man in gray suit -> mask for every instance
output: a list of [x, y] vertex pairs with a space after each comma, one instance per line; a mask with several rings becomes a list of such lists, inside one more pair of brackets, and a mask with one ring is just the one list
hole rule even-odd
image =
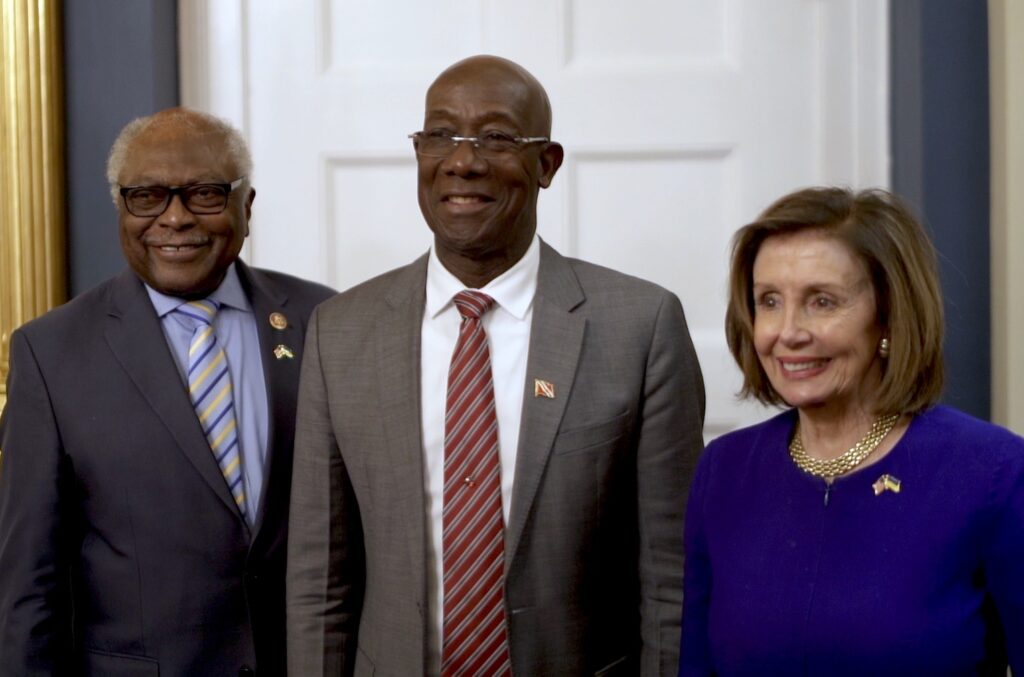
[[171, 109], [128, 123], [112, 148], [107, 172], [120, 223], [120, 240], [129, 269], [17, 330], [12, 336], [8, 402], [0, 421], [0, 676], [51, 675], [283, 675], [285, 670], [284, 574], [295, 411], [304, 330], [312, 307], [332, 294], [326, 287], [279, 273], [249, 267], [237, 258], [247, 234], [255, 192], [249, 181], [253, 165], [240, 132], [212, 116], [184, 109]]
[[417, 156], [420, 207], [434, 235], [433, 250], [413, 263], [357, 286], [318, 308], [310, 322], [300, 388], [288, 555], [287, 612], [288, 659], [291, 675], [676, 674], [678, 660], [683, 568], [683, 515], [691, 473], [702, 446], [703, 382], [678, 298], [656, 285], [558, 254], [535, 235], [538, 189], [549, 187], [563, 160], [563, 148], [550, 140], [551, 112], [546, 92], [530, 73], [505, 59], [478, 55], [455, 64], [440, 75], [427, 92], [424, 130], [413, 135]]

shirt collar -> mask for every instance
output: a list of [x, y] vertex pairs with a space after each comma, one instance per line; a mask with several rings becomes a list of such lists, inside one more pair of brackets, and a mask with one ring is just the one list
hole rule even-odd
[[[234, 263], [232, 263], [227, 270], [224, 278], [218, 288], [206, 297], [222, 306], [228, 306], [246, 312], [251, 312], [251, 307], [243, 289]], [[185, 300], [179, 297], [164, 294], [145, 284], [146, 290], [153, 306], [159, 317], [163, 317], [183, 304]]]
[[[498, 306], [519, 320], [523, 320], [531, 307], [536, 291], [540, 257], [540, 237], [535, 234], [527, 251], [513, 266], [479, 290], [493, 298]], [[448, 307], [457, 293], [466, 289], [465, 285], [442, 265], [433, 246], [428, 259], [426, 283], [426, 313], [429, 318], [434, 318]]]

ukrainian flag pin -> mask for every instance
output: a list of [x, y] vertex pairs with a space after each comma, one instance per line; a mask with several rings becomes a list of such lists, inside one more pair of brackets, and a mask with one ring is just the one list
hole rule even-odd
[[877, 496], [887, 491], [891, 491], [894, 493], [899, 494], [901, 490], [901, 481], [894, 476], [888, 474], [884, 474], [872, 485], [875, 496]]

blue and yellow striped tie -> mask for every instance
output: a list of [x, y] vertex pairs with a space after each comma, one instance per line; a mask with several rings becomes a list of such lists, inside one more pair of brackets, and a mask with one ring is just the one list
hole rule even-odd
[[233, 497], [242, 515], [246, 514], [245, 494], [231, 380], [225, 353], [218, 345], [212, 324], [219, 307], [217, 303], [207, 299], [186, 302], [173, 311], [184, 318], [194, 330], [190, 341], [187, 379], [190, 397], [205, 435]]

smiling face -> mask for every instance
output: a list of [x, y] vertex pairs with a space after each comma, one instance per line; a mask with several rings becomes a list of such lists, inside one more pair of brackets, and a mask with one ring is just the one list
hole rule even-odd
[[826, 409], [839, 413], [859, 411], [873, 412], [874, 395], [881, 378], [881, 363], [876, 350], [884, 330], [878, 325], [875, 293], [866, 267], [843, 242], [815, 230], [805, 230], [790, 234], [770, 236], [761, 245], [753, 265], [754, 344], [761, 364], [772, 386], [789, 405], [803, 409]]
[[[122, 200], [118, 202], [121, 244], [126, 259], [136, 274], [157, 291], [182, 298], [201, 298], [215, 290], [222, 280], [227, 269], [236, 258], [248, 233], [248, 221], [255, 192], [250, 190], [248, 194], [235, 190], [230, 194], [227, 207], [219, 214], [197, 215], [188, 211], [178, 196], [174, 197], [164, 212], [156, 217], [138, 217], [129, 213]], [[224, 138], [203, 128], [179, 123], [152, 126], [132, 141], [118, 179], [121, 186], [178, 186], [200, 182], [229, 183], [239, 178]]]
[[[524, 255], [536, 231], [536, 206], [538, 190], [549, 185], [563, 158], [559, 144], [531, 144], [493, 159], [481, 158], [470, 143], [461, 143], [449, 157], [441, 158], [418, 155], [418, 197], [422, 213], [435, 237], [435, 249], [442, 263], [461, 280], [480, 286], [510, 267]], [[434, 83], [427, 93], [424, 131], [446, 130], [457, 136], [479, 136], [493, 130], [516, 137], [547, 136], [550, 132], [550, 117], [546, 97], [532, 76], [510, 62], [492, 57], [474, 57], [449, 68]]]

